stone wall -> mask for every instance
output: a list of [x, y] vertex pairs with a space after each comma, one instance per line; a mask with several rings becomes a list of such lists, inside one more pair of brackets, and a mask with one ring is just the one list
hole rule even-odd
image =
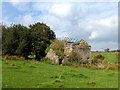
[[69, 43], [65, 42], [64, 47], [64, 52], [65, 56], [69, 56], [70, 54], [73, 50], [73, 45]]
[[50, 49], [46, 56], [46, 58], [50, 59], [53, 65], [54, 64], [59, 64], [59, 58], [57, 54], [56, 56], [56, 53], [52, 50], [54, 49]]
[[91, 60], [91, 49], [88, 47], [75, 46], [73, 50], [75, 51], [73, 52], [77, 52], [79, 55], [81, 59], [79, 62], [81, 63], [85, 63]]

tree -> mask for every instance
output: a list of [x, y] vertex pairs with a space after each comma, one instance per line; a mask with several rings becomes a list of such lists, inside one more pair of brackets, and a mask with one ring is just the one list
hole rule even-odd
[[28, 58], [26, 57], [30, 54], [32, 46], [31, 45], [31, 39], [30, 30], [26, 27], [22, 25], [19, 24], [17, 25], [14, 24], [9, 27], [5, 27], [7, 26], [2, 25], [3, 36], [2, 41], [3, 45], [2, 46], [3, 54], [6, 55], [6, 54], [11, 55], [17, 55], [22, 56], [26, 58]]
[[18, 35], [16, 31], [14, 30], [13, 26], [8, 27], [4, 26], [2, 26], [3, 35], [2, 42], [3, 43], [2, 48], [3, 54], [5, 54], [6, 56], [6, 54], [10, 55], [15, 54], [16, 48], [17, 48], [18, 40]]
[[32, 25], [31, 24], [29, 28], [26, 27], [20, 24], [14, 24], [9, 27], [7, 27], [4, 25], [2, 25], [3, 33], [2, 45], [3, 55], [16, 55], [25, 57], [26, 60], [31, 53], [31, 52], [35, 52], [34, 53], [36, 57], [36, 58], [34, 59], [39, 60], [43, 57], [45, 56], [45, 52], [46, 48], [50, 45], [52, 40], [55, 39], [55, 35], [53, 31], [50, 28], [50, 27], [43, 23], [36, 23]]
[[32, 40], [33, 50], [35, 54], [36, 58], [34, 59], [38, 60], [42, 59], [41, 58], [45, 56], [45, 51], [47, 47], [51, 44], [51, 40], [54, 40], [55, 38], [55, 34], [54, 33], [50, 28], [50, 27], [43, 23], [38, 23], [40, 22], [36, 23], [32, 25], [30, 25]]
[[27, 27], [19, 25], [19, 41], [18, 46], [16, 50], [17, 55], [21, 55], [22, 56], [26, 58], [24, 59], [28, 59], [28, 55], [30, 55], [32, 51], [32, 43], [31, 39], [32, 41], [30, 29], [27, 28]]

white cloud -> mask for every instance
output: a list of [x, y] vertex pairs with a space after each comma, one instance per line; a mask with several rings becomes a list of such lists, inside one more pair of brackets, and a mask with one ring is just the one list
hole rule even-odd
[[21, 15], [15, 18], [14, 19], [14, 23], [20, 24], [19, 23], [24, 25], [27, 26], [28, 26], [34, 22], [34, 21], [33, 17], [29, 14], [22, 16]]
[[[53, 15], [47, 14], [49, 15], [40, 15], [35, 17], [35, 21], [38, 22], [43, 22], [47, 24], [47, 25], [51, 27], [51, 29], [55, 31], [57, 38], [61, 38], [69, 36], [68, 35], [68, 31], [69, 33], [68, 27], [72, 26], [70, 25], [72, 24], [68, 21], [70, 20], [62, 20], [59, 18]], [[62, 25], [62, 26], [61, 27], [61, 25]]]
[[112, 17], [102, 18], [102, 19], [89, 22], [90, 23], [91, 23], [98, 26], [102, 26], [110, 28], [116, 26], [117, 24], [118, 17], [116, 16], [110, 16]]
[[69, 3], [50, 3], [40, 2], [42, 3], [38, 2], [37, 3], [33, 3], [32, 7], [35, 11], [39, 11], [43, 14], [47, 14], [45, 13], [52, 15], [60, 17], [64, 17], [69, 15], [70, 14], [72, 5]]
[[[89, 37], [90, 40], [94, 39], [99, 40], [104, 40], [102, 41], [107, 40], [111, 40], [109, 39], [114, 40], [118, 41], [117, 40], [118, 34], [117, 35], [118, 28], [117, 30], [118, 24], [118, 17], [116, 16], [109, 16], [111, 17], [102, 18], [97, 20], [93, 20], [87, 21], [82, 24], [83, 27], [85, 27], [85, 31], [90, 32], [91, 33]], [[115, 36], [113, 37], [110, 36]]]
[[66, 4], [62, 3], [57, 3], [53, 5], [52, 6], [49, 10], [49, 13], [59, 16], [64, 16], [62, 17], [69, 15], [71, 10], [71, 4], [66, 3], [68, 4], [64, 3]]

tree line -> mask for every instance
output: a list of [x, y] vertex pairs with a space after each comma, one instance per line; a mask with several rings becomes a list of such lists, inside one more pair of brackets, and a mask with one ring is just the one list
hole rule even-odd
[[43, 56], [44, 58], [46, 54], [45, 52], [46, 48], [50, 45], [53, 40], [56, 39], [56, 36], [52, 29], [44, 23], [37, 22], [37, 23], [30, 25], [29, 26], [29, 27], [24, 26], [20, 24], [12, 24], [12, 25], [8, 27], [4, 25], [1, 25], [2, 29], [2, 55], [13, 55], [22, 56], [26, 59], [28, 59], [28, 55], [31, 55], [31, 53], [34, 53], [35, 57], [35, 60], [40, 60]]

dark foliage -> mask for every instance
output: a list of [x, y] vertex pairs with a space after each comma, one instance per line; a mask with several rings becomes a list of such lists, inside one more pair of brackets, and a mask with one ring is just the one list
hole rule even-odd
[[34, 59], [38, 60], [42, 59], [41, 58], [45, 56], [45, 51], [47, 47], [51, 44], [51, 40], [55, 39], [55, 34], [54, 33], [50, 28], [50, 27], [43, 23], [36, 23], [32, 25], [30, 25], [31, 34], [33, 35], [31, 35], [32, 39], [33, 50], [35, 54], [36, 58]]
[[32, 51], [33, 53], [34, 51], [34, 53], [36, 57], [36, 58], [34, 59], [39, 60], [43, 57], [45, 56], [45, 51], [47, 47], [51, 44], [51, 40], [55, 39], [55, 35], [53, 31], [50, 28], [50, 27], [43, 23], [36, 23], [34, 24], [29, 26], [29, 28], [24, 26], [20, 24], [14, 24], [9, 27], [4, 26], [6, 25], [1, 25], [2, 29], [2, 54], [5, 55], [13, 55], [22, 56], [26, 58], [24, 59], [28, 59], [28, 55], [30, 55]]

